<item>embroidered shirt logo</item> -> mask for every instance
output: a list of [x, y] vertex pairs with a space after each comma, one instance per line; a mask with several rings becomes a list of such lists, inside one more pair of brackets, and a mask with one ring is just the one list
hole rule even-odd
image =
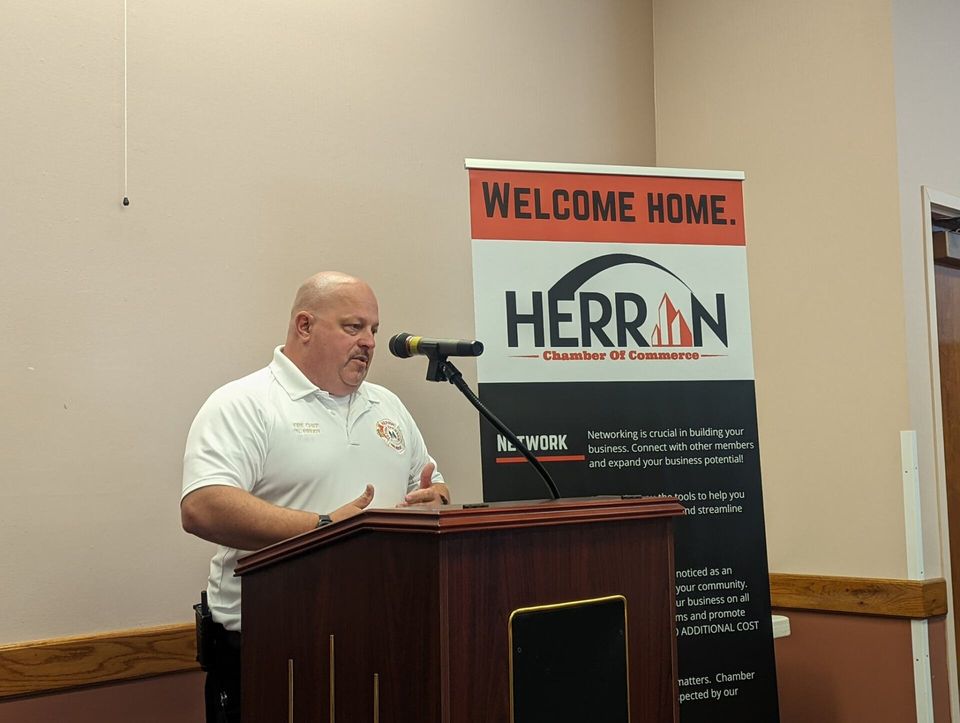
[[384, 419], [377, 422], [376, 427], [377, 434], [381, 437], [387, 445], [398, 452], [403, 452], [405, 448], [403, 436], [399, 427], [391, 420]]
[[322, 433], [321, 424], [314, 422], [293, 422], [292, 425], [293, 432], [302, 437], [311, 437], [318, 436]]

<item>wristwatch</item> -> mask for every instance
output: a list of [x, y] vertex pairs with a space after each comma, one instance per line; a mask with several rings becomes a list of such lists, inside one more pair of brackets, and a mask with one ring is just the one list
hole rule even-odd
[[333, 521], [329, 515], [323, 514], [318, 514], [318, 522], [316, 528], [324, 527], [333, 523]]

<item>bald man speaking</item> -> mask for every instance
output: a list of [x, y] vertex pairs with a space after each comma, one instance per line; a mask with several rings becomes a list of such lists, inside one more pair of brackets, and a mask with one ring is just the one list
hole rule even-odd
[[365, 380], [373, 358], [379, 324], [378, 304], [372, 289], [364, 281], [339, 272], [321, 272], [307, 279], [298, 289], [291, 313], [285, 345], [277, 348], [269, 366], [215, 390], [199, 411], [189, 431], [184, 460], [180, 518], [185, 531], [220, 545], [210, 564], [207, 595], [214, 623], [215, 656], [208, 672], [205, 692], [208, 723], [240, 720], [240, 580], [233, 575], [237, 559], [245, 553], [360, 513], [364, 508], [448, 504], [451, 497], [411, 415], [393, 392]]

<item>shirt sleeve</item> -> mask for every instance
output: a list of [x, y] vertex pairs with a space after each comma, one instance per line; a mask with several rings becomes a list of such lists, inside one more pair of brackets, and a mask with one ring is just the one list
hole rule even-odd
[[200, 409], [189, 431], [184, 456], [181, 500], [196, 489], [214, 485], [226, 485], [250, 492], [262, 475], [267, 446], [267, 427], [260, 406], [249, 396], [231, 394], [222, 389], [214, 393]]

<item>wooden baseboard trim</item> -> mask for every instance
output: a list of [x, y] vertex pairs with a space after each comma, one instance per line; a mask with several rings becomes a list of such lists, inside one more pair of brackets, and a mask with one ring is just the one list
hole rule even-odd
[[112, 683], [176, 672], [200, 670], [195, 658], [195, 629], [192, 623], [103, 633], [96, 635], [53, 639], [0, 646], [0, 699], [54, 692], [97, 684]]
[[[0, 646], [0, 700], [149, 677], [169, 673], [199, 670], [195, 657], [195, 639], [194, 624], [182, 624], [112, 632], [89, 636], [61, 638]], [[887, 579], [772, 573], [770, 577], [771, 602], [774, 608], [917, 619], [924, 619], [947, 613], [945, 580], [941, 579], [919, 581]]]
[[945, 579], [939, 578], [920, 581], [897, 579], [870, 578], [770, 573], [771, 605], [776, 608], [916, 619], [924, 619], [947, 614], [947, 596]]

